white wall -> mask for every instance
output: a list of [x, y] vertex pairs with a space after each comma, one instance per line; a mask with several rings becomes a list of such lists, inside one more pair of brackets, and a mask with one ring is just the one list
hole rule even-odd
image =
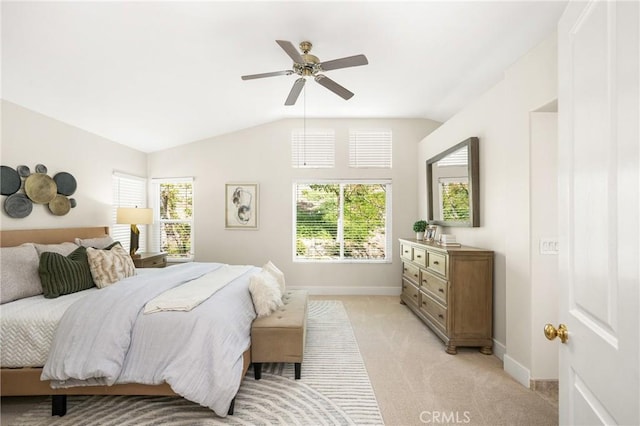
[[[270, 259], [285, 273], [288, 285], [292, 287], [305, 287], [316, 293], [343, 294], [399, 294], [401, 270], [399, 260], [397, 238], [412, 236], [412, 223], [419, 217], [416, 196], [418, 189], [416, 158], [418, 142], [437, 127], [440, 123], [419, 119], [307, 119], [306, 128], [330, 128], [336, 131], [336, 169], [292, 169], [291, 164], [291, 130], [304, 126], [301, 119], [286, 119], [233, 133], [196, 142], [172, 149], [149, 154], [148, 171], [149, 178], [194, 176], [195, 255], [196, 261], [212, 261], [261, 265]], [[357, 178], [391, 178], [393, 183], [393, 209], [392, 214], [393, 264], [340, 264], [294, 263], [292, 259], [292, 184], [295, 178]], [[347, 168], [347, 140], [349, 128], [390, 128], [393, 133], [393, 170]], [[224, 185], [231, 182], [255, 182], [259, 184], [259, 230], [224, 230]]]
[[[44, 164], [48, 169], [48, 175], [53, 177], [56, 173], [64, 171], [73, 175], [77, 182], [77, 190], [71, 197], [76, 199], [78, 205], [63, 216], [56, 216], [50, 213], [46, 205], [34, 204], [32, 213], [25, 218], [18, 219], [9, 217], [2, 206], [0, 216], [0, 228], [4, 230], [20, 229], [54, 228], [111, 225], [112, 187], [112, 174], [114, 170], [140, 176], [146, 176], [146, 154], [111, 141], [6, 101], [2, 101], [2, 124], [0, 150], [0, 164], [14, 168], [20, 165], [26, 165], [34, 172], [36, 164]], [[7, 197], [1, 196], [2, 204]]]
[[460, 242], [465, 244], [495, 250], [494, 277], [494, 334], [496, 355], [503, 356], [506, 370], [528, 387], [532, 360], [531, 251], [530, 157], [530, 113], [557, 98], [557, 50], [555, 34], [553, 34], [504, 72], [503, 80], [424, 139], [419, 146], [418, 197], [420, 201], [420, 216], [426, 216], [425, 185], [424, 177], [426, 160], [472, 135], [480, 138], [480, 204], [481, 224], [480, 228], [446, 228], [446, 232], [455, 234]]
[[531, 379], [539, 380], [558, 379], [558, 365], [559, 345], [550, 343], [543, 335], [543, 328], [546, 323], [558, 324], [558, 292], [559, 286], [557, 254], [540, 254], [540, 239], [558, 240], [557, 164], [558, 138], [557, 112], [533, 112], [531, 116], [531, 188], [530, 192], [531, 206], [531, 306], [532, 310], [531, 331]]

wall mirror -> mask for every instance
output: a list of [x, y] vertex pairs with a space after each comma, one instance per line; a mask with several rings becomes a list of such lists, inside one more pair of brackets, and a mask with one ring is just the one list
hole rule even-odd
[[428, 220], [432, 223], [443, 226], [458, 227], [476, 227], [480, 226], [479, 211], [479, 140], [474, 136], [429, 159], [426, 163], [427, 186]]

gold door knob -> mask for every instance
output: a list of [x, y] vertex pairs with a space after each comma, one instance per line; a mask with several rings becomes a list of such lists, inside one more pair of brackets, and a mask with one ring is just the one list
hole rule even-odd
[[559, 337], [562, 343], [566, 343], [569, 337], [568, 329], [565, 324], [560, 324], [557, 329], [551, 324], [546, 324], [544, 328], [544, 332], [545, 336], [548, 340], [553, 340], [557, 337]]

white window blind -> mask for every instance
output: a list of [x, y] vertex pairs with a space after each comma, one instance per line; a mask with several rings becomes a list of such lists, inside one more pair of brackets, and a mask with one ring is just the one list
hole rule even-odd
[[[110, 232], [113, 239], [120, 242], [128, 252], [130, 248], [130, 241], [131, 229], [130, 225], [116, 223], [117, 211], [117, 207], [138, 207], [142, 208], [147, 206], [147, 179], [120, 173], [114, 173], [112, 177], [112, 190], [113, 194], [112, 213], [112, 222]], [[143, 252], [147, 250], [147, 226], [140, 226], [139, 246]]]
[[335, 161], [335, 133], [333, 129], [296, 129], [292, 131], [291, 139], [292, 145], [292, 168], [330, 168], [334, 167]]
[[193, 193], [193, 178], [152, 179], [153, 188], [154, 210], [155, 219], [152, 245], [155, 251], [167, 252], [167, 258], [176, 261], [192, 260], [194, 254], [193, 249], [194, 234], [193, 217], [194, 212]]
[[437, 162], [437, 167], [463, 166], [467, 167], [468, 163], [468, 147], [466, 146], [448, 155]]
[[392, 168], [392, 130], [350, 130], [349, 135], [349, 167], [356, 168]]
[[374, 182], [344, 181], [320, 181], [316, 182], [299, 182], [294, 184], [294, 260], [320, 262], [328, 261], [341, 262], [357, 262], [361, 261], [372, 262], [388, 261], [391, 257], [390, 229], [391, 219], [391, 183], [387, 181]]

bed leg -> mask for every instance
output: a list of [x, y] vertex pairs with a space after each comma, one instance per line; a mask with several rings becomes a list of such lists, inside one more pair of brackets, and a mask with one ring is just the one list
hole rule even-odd
[[227, 414], [229, 415], [233, 415], [234, 413], [235, 397], [232, 400]]
[[67, 409], [67, 395], [52, 395], [52, 416], [65, 416]]
[[301, 363], [296, 363], [294, 364], [295, 376], [295, 380], [299, 380], [301, 377]]
[[262, 363], [253, 363], [254, 372], [254, 376], [255, 380], [260, 380], [261, 378], [261, 371]]

